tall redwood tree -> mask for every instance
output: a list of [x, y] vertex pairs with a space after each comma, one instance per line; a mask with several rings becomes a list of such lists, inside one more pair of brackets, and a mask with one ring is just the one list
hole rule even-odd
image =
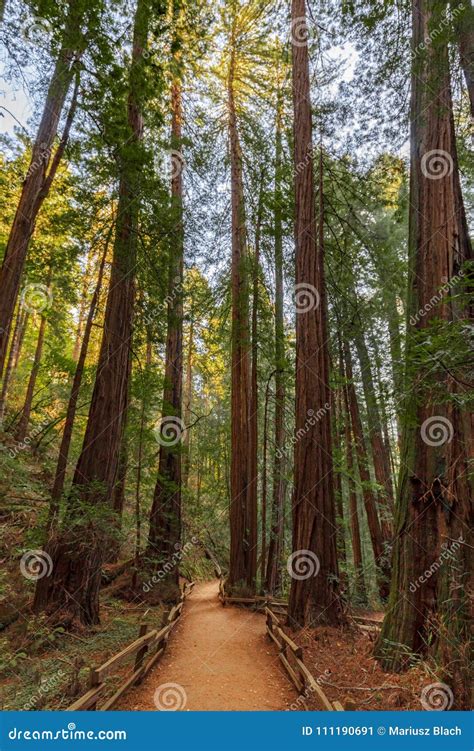
[[127, 406], [130, 352], [135, 302], [135, 274], [141, 174], [144, 161], [142, 111], [147, 90], [144, 55], [146, 48], [152, 0], [137, 0], [133, 34], [132, 59], [129, 70], [129, 89], [124, 127], [124, 140], [119, 146], [120, 173], [119, 194], [111, 275], [104, 320], [104, 330], [88, 420], [82, 448], [76, 467], [71, 490], [68, 511], [61, 530], [50, 541], [46, 548], [53, 561], [52, 575], [38, 580], [34, 605], [35, 610], [56, 610], [65, 623], [78, 619], [85, 624], [99, 623], [99, 594], [102, 564], [113, 518], [112, 499], [118, 476], [119, 458]]
[[[409, 666], [411, 654], [423, 655], [435, 649], [444, 666], [446, 682], [453, 693], [454, 707], [469, 707], [469, 582], [472, 578], [473, 487], [469, 467], [469, 454], [472, 443], [472, 423], [464, 405], [467, 394], [466, 377], [456, 371], [456, 362], [440, 363], [439, 355], [427, 357], [433, 330], [450, 331], [451, 338], [458, 327], [466, 324], [470, 312], [465, 295], [467, 267], [473, 256], [467, 229], [458, 169], [447, 41], [446, 34], [433, 34], [433, 30], [441, 27], [446, 4], [440, 0], [412, 0], [412, 46], [415, 51], [426, 44], [426, 51], [414, 58], [411, 85], [411, 162], [409, 252], [409, 299], [406, 356], [407, 363], [405, 407], [392, 582], [388, 610], [375, 652], [385, 669], [398, 670]], [[452, 290], [449, 296], [439, 294], [439, 290], [448, 280]], [[425, 573], [437, 561], [441, 563], [428, 578]], [[451, 552], [447, 559], [440, 557], [448, 548]]]
[[73, 96], [62, 139], [52, 157], [52, 153], [60, 119], [68, 94], [72, 82], [79, 69], [79, 60], [86, 45], [86, 36], [83, 30], [84, 19], [89, 12], [96, 13], [90, 0], [77, 0], [68, 2], [61, 45], [50, 80], [43, 111], [32, 149], [31, 160], [23, 184], [18, 204], [8, 239], [0, 273], [0, 378], [3, 372], [7, 351], [9, 335], [19, 291], [25, 262], [30, 241], [33, 234], [37, 217], [43, 203], [48, 194], [60, 161], [64, 152], [77, 103], [77, 85]]
[[293, 532], [293, 552], [287, 566], [292, 577], [288, 612], [289, 622], [294, 625], [337, 622], [340, 617], [340, 602], [338, 594], [338, 567], [336, 547], [336, 528], [332, 450], [331, 401], [324, 273], [322, 190], [320, 190], [320, 222], [319, 235], [316, 219], [313, 160], [313, 141], [308, 46], [300, 40], [307, 37], [305, 0], [292, 0], [292, 51], [294, 130], [296, 284], [297, 311], [296, 320], [296, 434], [294, 459]]

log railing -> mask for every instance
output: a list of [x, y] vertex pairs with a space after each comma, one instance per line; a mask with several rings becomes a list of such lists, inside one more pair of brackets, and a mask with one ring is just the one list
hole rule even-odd
[[[112, 709], [122, 695], [131, 687], [139, 684], [164, 653], [169, 637], [181, 614], [185, 599], [194, 587], [194, 581], [184, 586], [179, 603], [173, 607], [167, 617], [165, 625], [159, 629], [152, 629], [146, 624], [140, 624], [138, 638], [98, 667], [91, 667], [89, 677], [89, 690], [69, 706], [66, 710], [94, 710], [98, 709], [102, 711]], [[125, 661], [134, 654], [135, 659], [132, 673], [102, 705], [98, 707], [99, 702], [103, 695], [106, 687], [106, 678], [113, 673]]]
[[284, 631], [278, 618], [269, 607], [265, 607], [267, 633], [279, 650], [279, 659], [296, 688], [303, 703], [312, 695], [317, 696], [324, 710], [329, 711], [344, 711], [341, 702], [331, 702], [326, 695], [303, 661], [303, 649], [294, 642]]

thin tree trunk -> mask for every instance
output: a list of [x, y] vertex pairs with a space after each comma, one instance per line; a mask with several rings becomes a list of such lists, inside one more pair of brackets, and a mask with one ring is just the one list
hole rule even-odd
[[354, 342], [356, 347], [360, 365], [363, 390], [367, 409], [367, 424], [376, 481], [382, 489], [379, 495], [381, 507], [381, 523], [382, 533], [385, 540], [390, 540], [393, 533], [393, 515], [394, 511], [393, 492], [393, 486], [390, 469], [390, 459], [384, 442], [383, 431], [372, 373], [371, 362], [364, 335], [362, 331], [358, 330], [354, 332]]
[[0, 396], [0, 426], [2, 425], [4, 417], [7, 395], [11, 377], [13, 373], [14, 365], [22, 337], [22, 333], [27, 315], [22, 305], [18, 306], [16, 319], [6, 367], [3, 380], [2, 388]]
[[[435, 35], [430, 32], [442, 25], [445, 3], [440, 0], [412, 0], [412, 49], [426, 44], [425, 55], [414, 58], [412, 70], [410, 216], [409, 229], [409, 302], [408, 306], [406, 396], [391, 590], [388, 610], [375, 653], [386, 670], [399, 670], [410, 666], [412, 654], [422, 655], [434, 650], [444, 666], [448, 704], [460, 710], [470, 706], [470, 672], [469, 659], [470, 631], [469, 590], [472, 574], [473, 487], [469, 469], [469, 454], [472, 443], [472, 423], [465, 402], [465, 376], [455, 372], [456, 364], [449, 361], [432, 374], [433, 358], [420, 363], [420, 342], [431, 340], [433, 322], [438, 321], [444, 330], [466, 325], [473, 312], [464, 301], [469, 293], [468, 267], [473, 257], [462, 198], [457, 157], [447, 40], [444, 34]], [[447, 282], [451, 285], [451, 294], [435, 307], [429, 303]]]
[[33, 397], [35, 390], [36, 382], [41, 362], [44, 342], [44, 338], [46, 326], [46, 317], [41, 315], [40, 325], [38, 335], [33, 364], [29, 379], [24, 403], [18, 425], [15, 434], [16, 440], [21, 443], [25, 440], [29, 424], [31, 412]]
[[[79, 307], [78, 322], [73, 349], [72, 358], [77, 363], [80, 356], [81, 348], [85, 335], [84, 329], [87, 325], [88, 318], [87, 314], [88, 306], [88, 299], [90, 279], [94, 263], [94, 248], [91, 244], [87, 257], [85, 270]], [[90, 311], [90, 302], [89, 304], [89, 313]]]
[[470, 102], [471, 115], [474, 119], [474, 9], [471, 0], [453, 0], [451, 3], [453, 14], [455, 14], [455, 29], [457, 37], [461, 66], [464, 74]]
[[256, 570], [252, 568], [255, 558], [252, 546], [256, 535], [248, 526], [248, 491], [250, 478], [249, 435], [249, 402], [250, 398], [249, 353], [248, 287], [247, 251], [241, 149], [240, 145], [234, 96], [236, 52], [236, 21], [234, 16], [230, 44], [230, 57], [227, 86], [228, 121], [231, 168], [232, 259], [231, 281], [232, 289], [232, 369], [231, 400], [231, 492], [230, 515], [230, 565], [228, 582], [231, 589], [237, 589], [247, 586], [252, 590], [255, 582]]
[[56, 135], [59, 121], [72, 80], [77, 69], [77, 61], [82, 52], [85, 41], [78, 31], [86, 8], [85, 3], [81, 2], [70, 2], [63, 35], [62, 44], [49, 85], [42, 117], [38, 128], [29, 167], [24, 180], [20, 197], [6, 247], [0, 277], [0, 286], [2, 293], [0, 300], [0, 378], [3, 372], [10, 328], [20, 287], [22, 274], [30, 240], [33, 234], [37, 215], [48, 193], [66, 145], [73, 116], [76, 109], [78, 78], [63, 136], [54, 156], [51, 160], [51, 152]]
[[385, 547], [374, 494], [371, 488], [371, 481], [368, 466], [368, 460], [357, 396], [353, 381], [352, 364], [350, 350], [346, 343], [344, 347], [344, 358], [347, 395], [346, 399], [351, 417], [352, 431], [354, 438], [360, 478], [364, 503], [377, 573], [377, 580], [380, 597], [384, 601], [388, 595], [390, 570], [388, 558], [388, 552]]
[[[189, 425], [191, 421], [192, 393], [193, 391], [193, 375], [192, 371], [193, 365], [194, 335], [194, 328], [193, 311], [191, 311], [191, 317], [189, 327], [189, 337], [186, 362], [186, 372], [184, 394], [184, 422], [185, 426]], [[185, 430], [183, 441], [183, 454], [182, 481], [183, 487], [187, 487], [188, 483], [190, 467], [190, 455], [191, 443], [190, 438], [191, 434], [191, 430]]]
[[[347, 555], [345, 537], [345, 526], [343, 497], [342, 484], [342, 474], [340, 466], [342, 459], [343, 446], [342, 445], [343, 422], [342, 393], [343, 387], [339, 386], [333, 395], [333, 403], [336, 407], [336, 413], [334, 421], [334, 442], [335, 450], [339, 459], [339, 466], [334, 474], [335, 480], [335, 495], [337, 515], [337, 544], [338, 560], [344, 562], [344, 573], [341, 573], [341, 583], [344, 585], [347, 579], [346, 569], [347, 565]], [[343, 370], [341, 373], [342, 361], [339, 369], [342, 376]]]
[[281, 586], [281, 561], [283, 549], [284, 517], [283, 512], [286, 492], [285, 417], [285, 402], [286, 398], [285, 379], [286, 364], [284, 318], [283, 304], [284, 298], [282, 206], [283, 202], [282, 181], [282, 118], [283, 98], [280, 86], [277, 96], [275, 131], [275, 178], [273, 219], [274, 225], [275, 309], [275, 409], [274, 436], [275, 450], [273, 463], [272, 514], [266, 581], [266, 588], [271, 594], [278, 592]]
[[[179, 595], [179, 572], [175, 554], [181, 542], [181, 439], [183, 431], [182, 412], [183, 340], [183, 273], [184, 249], [182, 162], [180, 156], [174, 165], [171, 186], [171, 190], [175, 222], [174, 242], [170, 254], [168, 295], [167, 337], [158, 474], [150, 517], [150, 524], [147, 553], [154, 569], [162, 567], [165, 562], [176, 562], [161, 581], [159, 594], [163, 600], [175, 600]], [[176, 154], [182, 146], [182, 95], [181, 82], [178, 77], [173, 81], [171, 97], [172, 115], [171, 140]], [[173, 4], [173, 16], [177, 11], [177, 4]]]
[[[337, 623], [341, 616], [341, 605], [338, 593], [338, 573], [331, 436], [330, 391], [328, 380], [328, 345], [324, 272], [324, 249], [322, 239], [323, 213], [320, 209], [320, 228], [319, 241], [315, 242], [316, 226], [312, 143], [312, 123], [308, 50], [307, 45], [293, 42], [293, 85], [295, 196], [296, 297], [302, 304], [297, 307], [296, 324], [296, 433], [294, 465], [293, 528], [293, 553], [287, 564], [292, 576], [288, 614], [289, 624], [303, 626], [309, 621], [313, 624], [320, 622]], [[306, 0], [292, 0], [292, 23], [304, 27], [306, 20]]]
[[99, 356], [97, 372], [83, 445], [74, 474], [67, 517], [59, 534], [45, 547], [53, 561], [53, 574], [38, 580], [34, 605], [36, 612], [45, 609], [60, 612], [63, 623], [68, 624], [78, 618], [84, 625], [99, 623], [99, 596], [101, 571], [110, 525], [113, 520], [112, 498], [116, 480], [127, 404], [130, 350], [135, 302], [135, 266], [140, 195], [140, 181], [144, 158], [140, 145], [143, 133], [142, 112], [145, 97], [143, 52], [146, 47], [150, 12], [150, 0], [137, 0], [133, 35], [132, 60], [129, 72], [129, 92], [125, 141], [119, 145], [121, 174], [111, 277], [104, 320], [104, 332]]
[[250, 531], [249, 542], [251, 546], [250, 555], [251, 559], [249, 564], [251, 571], [255, 573], [249, 583], [252, 587], [255, 583], [257, 568], [257, 557], [258, 503], [257, 499], [258, 489], [258, 317], [259, 295], [260, 255], [260, 242], [263, 207], [264, 175], [262, 170], [258, 200], [257, 214], [255, 225], [255, 249], [253, 261], [252, 319], [251, 328], [251, 390], [249, 424], [249, 480], [247, 512], [248, 516], [247, 525]]
[[69, 454], [78, 401], [94, 318], [99, 298], [110, 237], [110, 232], [105, 245], [100, 264], [96, 286], [91, 299], [83, 337], [71, 389], [65, 420], [52, 491], [47, 526], [48, 534], [58, 517], [60, 499], [63, 492]]
[[15, 351], [14, 355], [12, 371], [12, 375], [16, 370], [19, 364], [21, 354], [23, 345], [24, 339], [28, 325], [30, 315], [29, 311], [25, 311], [25, 315], [24, 315], [21, 329], [19, 333], [18, 344]]
[[267, 466], [268, 444], [268, 417], [269, 395], [269, 388], [273, 373], [268, 378], [265, 391], [264, 416], [263, 435], [262, 481], [261, 519], [261, 568], [260, 577], [262, 589], [266, 588], [265, 578], [267, 555], [267, 544], [266, 540], [267, 526]]
[[[353, 451], [353, 436], [351, 428], [351, 412], [348, 392], [351, 385], [346, 381], [343, 387], [344, 415], [343, 413], [346, 456], [350, 527], [354, 572], [354, 600], [360, 604], [366, 604], [367, 598], [364, 576], [361, 540], [356, 487], [354, 479], [355, 473]], [[344, 354], [341, 350], [340, 360], [341, 376], [345, 382]]]

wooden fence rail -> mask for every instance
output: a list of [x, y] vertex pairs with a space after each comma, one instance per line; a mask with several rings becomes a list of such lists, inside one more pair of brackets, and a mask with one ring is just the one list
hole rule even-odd
[[[94, 710], [99, 709], [103, 711], [111, 709], [125, 692], [132, 686], [139, 684], [164, 653], [170, 633], [176, 624], [181, 614], [185, 599], [194, 587], [194, 581], [184, 586], [179, 603], [172, 607], [166, 621], [166, 625], [159, 629], [152, 629], [146, 624], [140, 624], [138, 638], [98, 667], [91, 667], [89, 677], [89, 690], [69, 706], [66, 710]], [[98, 703], [106, 687], [105, 679], [115, 671], [117, 667], [134, 654], [136, 655], [133, 670], [130, 676], [120, 685], [112, 696], [108, 698], [102, 706], [98, 707]], [[149, 656], [148, 662], [144, 661]]]
[[341, 702], [331, 702], [326, 695], [303, 661], [303, 649], [294, 642], [284, 631], [278, 618], [269, 607], [265, 607], [267, 634], [277, 646], [279, 650], [279, 658], [303, 701], [315, 693], [326, 711], [344, 711]]
[[303, 649], [290, 638], [283, 629], [275, 610], [284, 615], [288, 606], [287, 602], [267, 596], [241, 597], [228, 597], [225, 592], [225, 578], [221, 575], [219, 579], [219, 598], [224, 606], [228, 603], [233, 604], [253, 605], [257, 607], [263, 607], [266, 617], [266, 626], [267, 634], [278, 647], [280, 660], [301, 698], [302, 704], [312, 694], [316, 694], [325, 710], [332, 711], [344, 711], [343, 705], [339, 701], [331, 702], [326, 695], [303, 661]]

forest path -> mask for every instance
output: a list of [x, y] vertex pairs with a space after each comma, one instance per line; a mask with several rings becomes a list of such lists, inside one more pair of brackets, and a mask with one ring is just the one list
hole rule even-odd
[[298, 696], [283, 672], [275, 648], [267, 641], [264, 618], [261, 614], [235, 607], [223, 607], [218, 598], [218, 581], [198, 583], [186, 600], [182, 616], [172, 634], [166, 651], [161, 661], [140, 686], [123, 698], [116, 709], [129, 710], [286, 710]]

